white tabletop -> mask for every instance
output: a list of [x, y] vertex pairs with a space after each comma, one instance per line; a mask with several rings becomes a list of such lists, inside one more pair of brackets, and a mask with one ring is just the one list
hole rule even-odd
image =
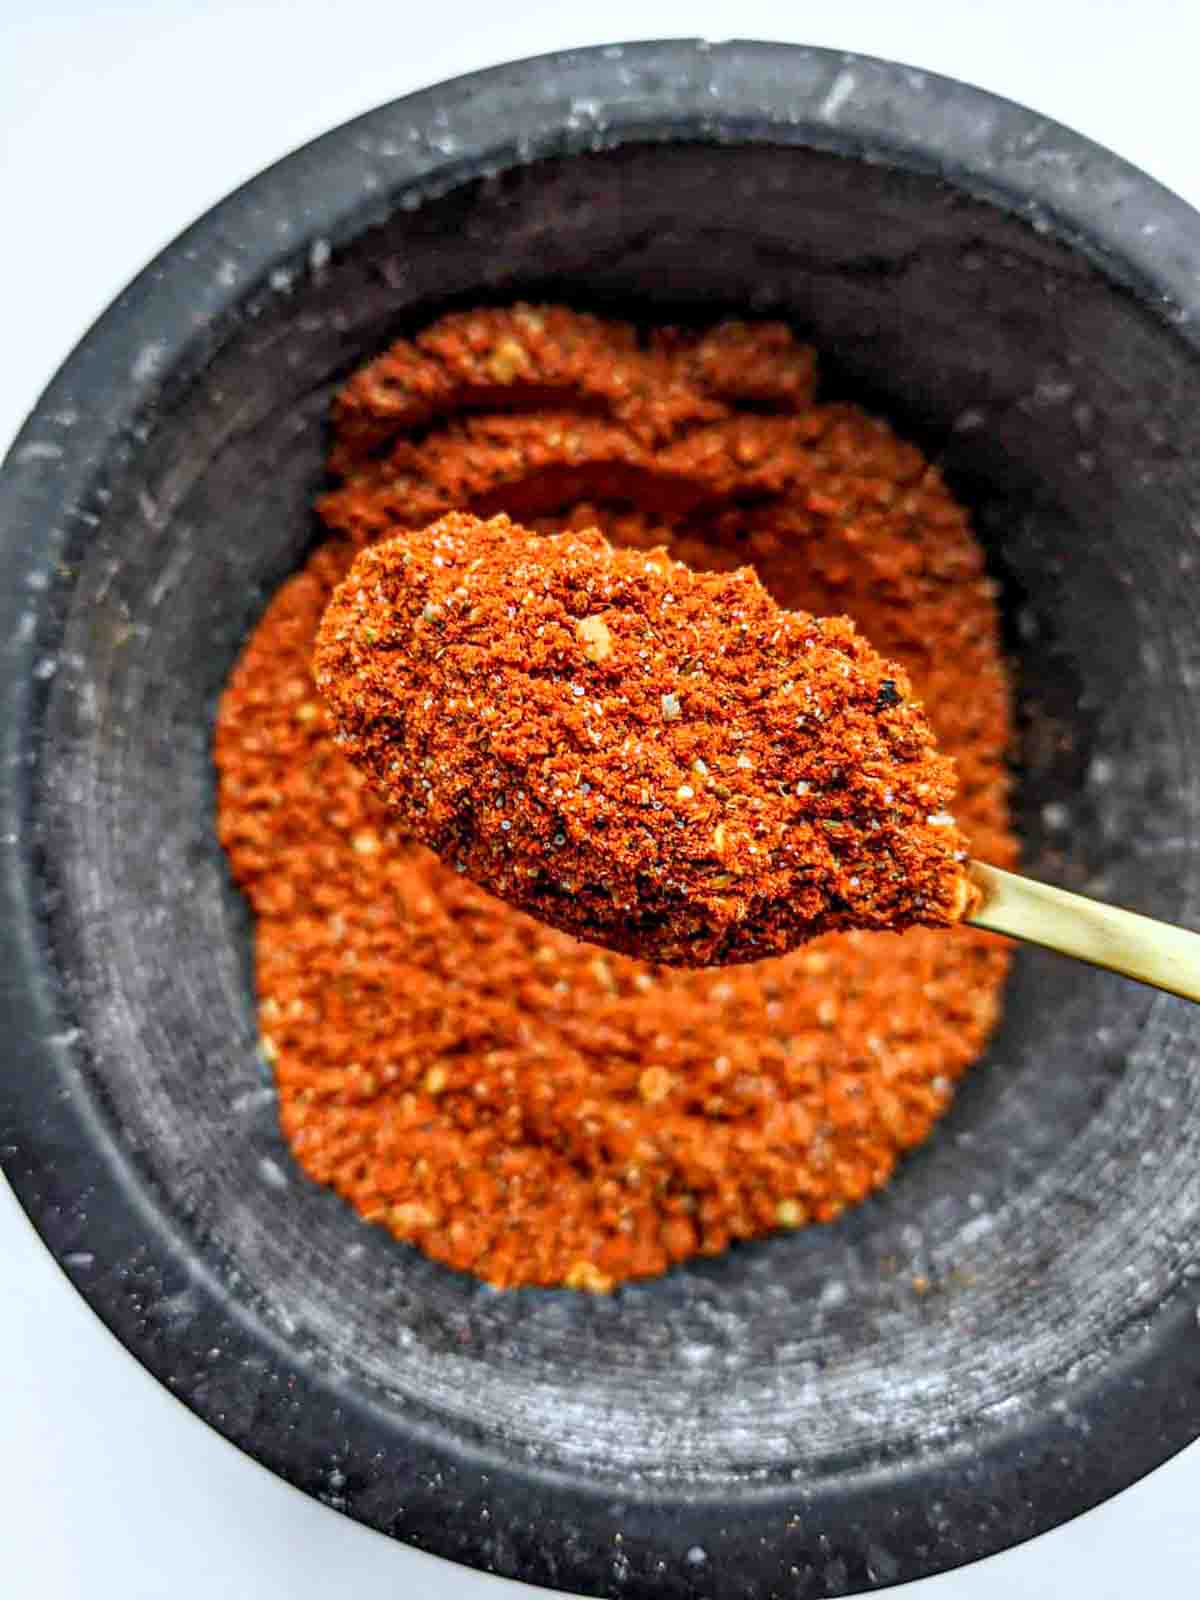
[[[466, 70], [567, 45], [670, 36], [774, 38], [867, 51], [951, 74], [1020, 100], [1111, 146], [1200, 206], [1200, 116], [1194, 83], [1200, 28], [1198, 0], [736, 0], [609, 0], [599, 9], [565, 6], [561, 0], [459, 0], [451, 12], [398, 0], [47, 0], [0, 0], [0, 326], [0, 446], [6, 443], [47, 378], [90, 321], [152, 253], [232, 187], [301, 142], [374, 104]], [[0, 1461], [0, 1589], [9, 1600], [285, 1600], [398, 1600], [520, 1600], [536, 1591], [452, 1566], [385, 1540], [288, 1488], [191, 1417], [120, 1348], [76, 1296], [0, 1183], [0, 1250], [6, 1283], [0, 1329], [4, 1446]], [[1114, 1501], [1041, 1539], [969, 1568], [892, 1592], [917, 1600], [1119, 1600], [1140, 1591], [1160, 1600], [1194, 1600], [1200, 1575], [1200, 1446], [1195, 1446]]]

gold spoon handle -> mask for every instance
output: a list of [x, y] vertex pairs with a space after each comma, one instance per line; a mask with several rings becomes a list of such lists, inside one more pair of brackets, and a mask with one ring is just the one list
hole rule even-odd
[[1037, 944], [1132, 978], [1190, 1000], [1200, 1002], [1200, 934], [972, 861], [967, 871], [982, 900], [964, 919], [974, 925]]

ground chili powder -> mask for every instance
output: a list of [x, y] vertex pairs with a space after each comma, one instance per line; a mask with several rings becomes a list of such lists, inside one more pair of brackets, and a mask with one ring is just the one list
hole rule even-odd
[[845, 618], [820, 619], [780, 608], [748, 566], [731, 573], [697, 573], [661, 551], [615, 551], [597, 530], [537, 535], [501, 515], [486, 521], [460, 512], [362, 551], [325, 612], [314, 655], [316, 683], [331, 708], [340, 743], [423, 843], [482, 887], [568, 933], [644, 959], [685, 966], [711, 966], [779, 955], [830, 931], [950, 925], [969, 900], [965, 842], [946, 808], [954, 794], [953, 764], [942, 755], [902, 668], [880, 657]]
[[996, 1022], [1008, 955], [1001, 943], [971, 927], [829, 934], [786, 957], [717, 969], [658, 968], [578, 941], [488, 895], [404, 835], [395, 815], [340, 747], [312, 677], [312, 646], [325, 606], [363, 544], [460, 509], [487, 516], [502, 510], [544, 532], [598, 526], [615, 545], [643, 551], [659, 545], [697, 570], [728, 572], [750, 563], [779, 604], [821, 615], [849, 614], [881, 653], [902, 663], [960, 780], [954, 810], [979, 857], [1011, 863], [1004, 759], [1011, 721], [994, 594], [965, 515], [919, 452], [856, 407], [814, 403], [814, 359], [778, 324], [726, 324], [703, 333], [639, 331], [558, 308], [519, 308], [452, 315], [363, 368], [337, 399], [331, 463], [338, 484], [320, 503], [331, 536], [274, 597], [229, 680], [216, 728], [220, 836], [253, 909], [262, 1048], [275, 1067], [283, 1130], [305, 1171], [427, 1254], [500, 1285], [565, 1284], [597, 1290], [778, 1227], [830, 1219], [886, 1181], [900, 1155], [925, 1137]]

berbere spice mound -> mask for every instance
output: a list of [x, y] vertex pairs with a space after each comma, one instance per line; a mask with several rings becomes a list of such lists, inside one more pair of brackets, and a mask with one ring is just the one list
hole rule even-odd
[[427, 528], [363, 550], [330, 605], [318, 636], [314, 671], [346, 749], [423, 843], [491, 892], [564, 931], [644, 959], [691, 967], [760, 960], [832, 931], [950, 925], [965, 909], [964, 842], [948, 809], [955, 781], [903, 670], [879, 656], [846, 618], [823, 619], [779, 608], [749, 567], [729, 573], [696, 573], [663, 551], [615, 551], [597, 529], [540, 536], [500, 515], [489, 520], [452, 512]]
[[778, 605], [819, 615], [849, 614], [881, 653], [902, 664], [959, 779], [954, 811], [981, 859], [1012, 863], [1005, 756], [1012, 728], [995, 593], [966, 514], [919, 451], [857, 406], [816, 402], [813, 355], [778, 323], [736, 323], [698, 330], [636, 328], [550, 306], [458, 312], [397, 343], [351, 378], [335, 403], [330, 490], [318, 503], [330, 534], [272, 597], [227, 682], [215, 728], [219, 836], [252, 910], [260, 1044], [277, 1083], [281, 1129], [299, 1166], [368, 1219], [437, 1261], [500, 1286], [563, 1284], [600, 1291], [770, 1231], [830, 1220], [886, 1182], [904, 1153], [927, 1138], [998, 1019], [1009, 953], [1003, 942], [973, 927], [828, 934], [785, 957], [713, 969], [656, 966], [578, 940], [488, 894], [420, 844], [341, 745], [311, 669], [319, 620], [362, 546], [460, 510], [513, 516], [541, 533], [598, 527], [616, 548], [667, 551], [696, 571], [730, 572], [750, 564]]

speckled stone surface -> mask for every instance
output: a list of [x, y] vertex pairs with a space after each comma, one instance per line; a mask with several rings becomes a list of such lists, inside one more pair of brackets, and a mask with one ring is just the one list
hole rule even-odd
[[939, 1135], [884, 1196], [834, 1228], [767, 1242], [603, 1301], [553, 1294], [494, 1295], [395, 1246], [295, 1175], [276, 1135], [270, 1084], [255, 1056], [244, 918], [212, 838], [208, 739], [215, 693], [262, 599], [305, 546], [331, 384], [391, 334], [451, 304], [529, 292], [663, 314], [751, 306], [796, 320], [834, 359], [837, 384], [919, 436], [974, 505], [1004, 588], [1022, 689], [1022, 819], [1030, 870], [1174, 919], [1197, 921], [1200, 646], [1188, 590], [1200, 552], [1200, 365], [1194, 343], [1200, 220], [1115, 158], [1016, 108], [907, 69], [812, 51], [682, 44], [588, 52], [466, 79], [380, 111], [298, 154], [212, 213], [139, 280], [74, 355], [15, 445], [0, 488], [0, 527], [15, 578], [0, 598], [5, 658], [0, 846], [5, 1003], [15, 1028], [0, 1106], [6, 1171], [59, 1259], [122, 1339], [205, 1418], [291, 1480], [383, 1530], [485, 1568], [600, 1595], [832, 1595], [919, 1575], [997, 1549], [1095, 1502], [1200, 1432], [1200, 1086], [1197, 1019], [1186, 1006], [1033, 952], [1019, 959], [1006, 1026]]

